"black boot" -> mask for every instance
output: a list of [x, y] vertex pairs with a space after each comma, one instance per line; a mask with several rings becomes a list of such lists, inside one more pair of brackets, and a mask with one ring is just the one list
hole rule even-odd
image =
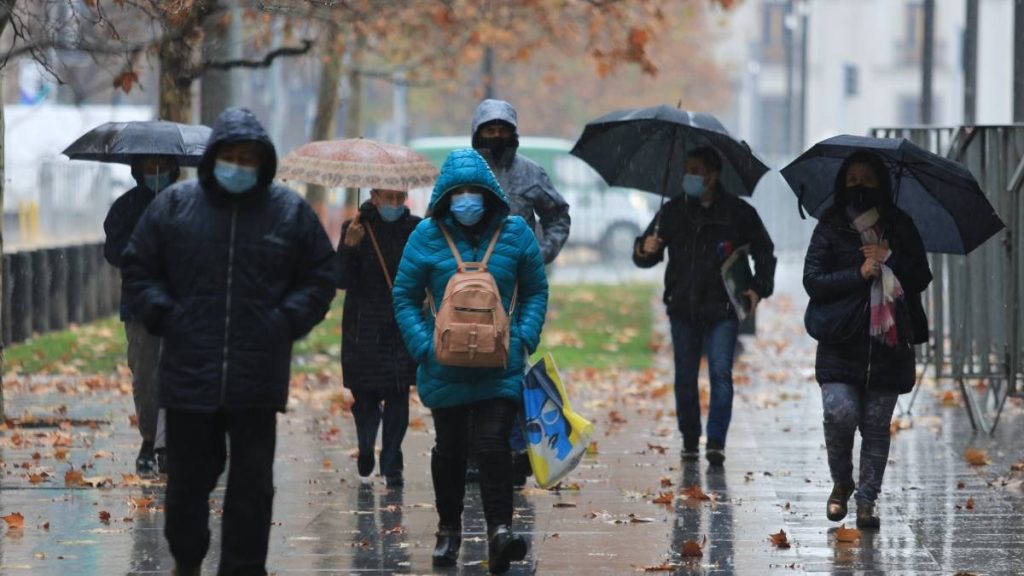
[[136, 474], [141, 478], [154, 478], [157, 473], [157, 463], [152, 441], [144, 441], [141, 447], [136, 460]]
[[506, 525], [498, 525], [493, 530], [489, 530], [488, 563], [491, 574], [503, 574], [509, 570], [511, 562], [523, 560], [527, 553], [527, 544], [523, 537], [515, 533]]
[[834, 484], [832, 491], [827, 501], [827, 518], [832, 521], [841, 521], [848, 515], [848, 500], [853, 493], [855, 488], [853, 481], [846, 483], [838, 483]]
[[452, 567], [456, 565], [461, 547], [462, 539], [461, 528], [439, 526], [436, 536], [436, 541], [435, 548], [432, 554], [432, 563], [434, 567]]
[[856, 524], [858, 529], [878, 529], [880, 526], [880, 518], [874, 514], [874, 505], [858, 503], [857, 506], [857, 511]]
[[532, 475], [532, 469], [528, 454], [525, 450], [524, 452], [513, 452], [513, 487], [517, 489], [525, 487], [528, 477]]

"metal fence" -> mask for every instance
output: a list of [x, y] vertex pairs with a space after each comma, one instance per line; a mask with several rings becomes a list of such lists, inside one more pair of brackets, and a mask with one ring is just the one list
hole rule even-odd
[[[934, 281], [926, 295], [932, 326], [932, 337], [923, 354], [926, 364], [934, 369], [936, 378], [955, 381], [959, 387], [975, 428], [990, 432], [995, 428], [1007, 397], [1021, 395], [1022, 353], [1020, 276], [1024, 271], [1024, 236], [1019, 232], [1024, 221], [1020, 197], [1024, 189], [1024, 124], [999, 126], [915, 127], [875, 128], [870, 133], [877, 137], [904, 137], [929, 150], [964, 164], [976, 177], [986, 195], [1007, 226], [1005, 230], [967, 256], [930, 255]], [[987, 383], [979, 398], [968, 381]]]

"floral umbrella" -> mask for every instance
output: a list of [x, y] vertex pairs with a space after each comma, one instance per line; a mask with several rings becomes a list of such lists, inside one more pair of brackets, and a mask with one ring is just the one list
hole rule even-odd
[[431, 186], [438, 173], [437, 168], [425, 157], [405, 146], [381, 143], [365, 139], [345, 139], [339, 140], [311, 142], [296, 149], [283, 158], [277, 176], [283, 179], [296, 180], [328, 187], [369, 188], [406, 191], [413, 188]]

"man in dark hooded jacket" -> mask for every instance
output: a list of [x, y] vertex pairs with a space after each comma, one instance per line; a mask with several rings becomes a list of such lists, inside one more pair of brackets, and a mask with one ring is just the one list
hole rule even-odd
[[487, 161], [507, 196], [511, 207], [511, 215], [522, 216], [532, 229], [539, 232], [538, 239], [545, 264], [553, 262], [566, 242], [570, 231], [569, 205], [555, 189], [543, 168], [535, 162], [517, 152], [519, 140], [516, 110], [509, 102], [487, 98], [479, 104], [473, 116], [472, 129], [472, 145]]
[[291, 189], [271, 183], [277, 168], [276, 150], [255, 116], [247, 109], [229, 108], [218, 117], [198, 169], [198, 180], [181, 183], [160, 194], [141, 218], [122, 260], [132, 309], [151, 332], [164, 338], [159, 370], [161, 406], [166, 409], [168, 473], [165, 533], [179, 574], [198, 574], [210, 542], [208, 499], [228, 461], [226, 439], [230, 440], [230, 462], [222, 525], [221, 574], [265, 574], [274, 495], [273, 472], [277, 414], [287, 403], [292, 343], [309, 332], [325, 316], [334, 294], [334, 255], [328, 236], [310, 206]]
[[[544, 169], [535, 162], [518, 153], [519, 141], [517, 111], [509, 102], [495, 99], [485, 99], [475, 109], [472, 124], [472, 146], [486, 160], [506, 195], [510, 206], [510, 215], [522, 217], [536, 234], [544, 263], [548, 266], [555, 260], [568, 238], [571, 224], [568, 204], [555, 188]], [[525, 441], [515, 426], [511, 443], [514, 452], [515, 486], [523, 486], [531, 470], [525, 451]], [[474, 482], [478, 475], [475, 462], [469, 462], [468, 479]]]
[[[124, 324], [127, 343], [127, 361], [132, 374], [133, 395], [139, 432], [142, 437], [142, 444], [136, 460], [136, 473], [142, 478], [151, 477], [157, 472], [165, 473], [163, 416], [158, 409], [157, 386], [157, 364], [160, 348], [160, 339], [150, 333], [131, 313], [123, 282], [119, 316]], [[180, 177], [180, 168], [175, 158], [168, 156], [143, 156], [132, 162], [131, 171], [138, 185], [120, 196], [112, 205], [104, 221], [105, 240], [104, 257], [112, 265], [121, 269], [122, 254], [139, 219], [159, 192], [175, 182]]]

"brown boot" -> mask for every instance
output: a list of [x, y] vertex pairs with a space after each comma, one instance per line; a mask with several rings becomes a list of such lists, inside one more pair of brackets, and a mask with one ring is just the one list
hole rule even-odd
[[858, 529], [878, 529], [880, 526], [880, 518], [874, 514], [875, 504], [865, 504], [857, 503], [857, 513], [856, 524]]
[[848, 500], [855, 490], [855, 486], [852, 482], [848, 484], [834, 484], [832, 491], [827, 501], [827, 516], [830, 521], [841, 521], [848, 515]]

